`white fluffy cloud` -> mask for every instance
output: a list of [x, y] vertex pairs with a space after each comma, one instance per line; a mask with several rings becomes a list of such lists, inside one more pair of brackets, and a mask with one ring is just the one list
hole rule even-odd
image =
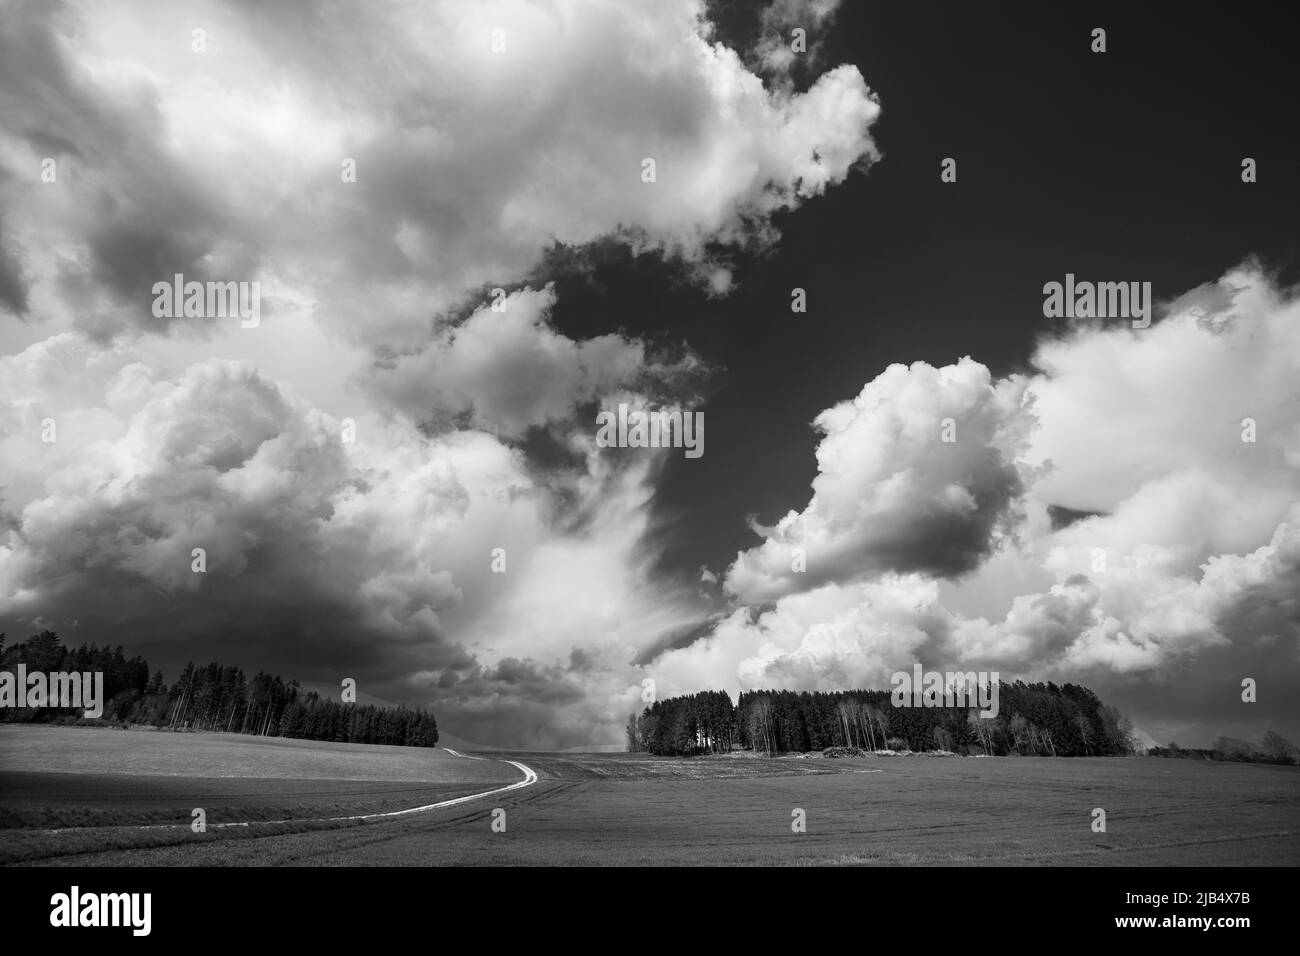
[[[1200, 513], [1198, 524], [1212, 534], [1206, 548], [1242, 547], [1268, 534], [1295, 495], [1297, 469], [1300, 465], [1300, 401], [1295, 386], [1300, 377], [1300, 304], [1283, 296], [1256, 267], [1241, 267], [1179, 299], [1165, 318], [1146, 330], [1084, 328], [1040, 346], [1035, 362], [1042, 371], [1032, 386], [1043, 427], [1034, 434], [1031, 461], [1050, 460], [1055, 467], [1041, 481], [1038, 492], [1048, 500], [1073, 508], [1111, 512], [1153, 483], [1179, 475], [1200, 475], [1200, 480], [1185, 482], [1184, 494], [1216, 484], [1238, 488], [1237, 499], [1265, 498], [1268, 505], [1239, 504], [1231, 522], [1210, 511]], [[1161, 520], [1155, 513], [1179, 509], [1150, 500], [1124, 523]], [[1243, 418], [1255, 419], [1258, 439], [1254, 444], [1241, 441]], [[1242, 509], [1259, 507], [1235, 540], [1230, 526], [1247, 517]]]
[[[823, 413], [814, 496], [806, 509], [783, 517], [760, 547], [741, 554], [728, 573], [728, 584], [744, 603], [777, 602], [761, 613], [741, 607], [696, 645], [668, 652], [655, 664], [669, 674], [705, 673], [727, 688], [886, 686], [889, 674], [919, 661], [928, 667], [999, 670], [1004, 676], [1088, 683], [1160, 732], [1189, 734], [1202, 741], [1226, 729], [1257, 733], [1260, 720], [1296, 729], [1292, 702], [1300, 691], [1300, 485], [1300, 299], [1277, 290], [1255, 266], [1245, 266], [1173, 303], [1165, 319], [1147, 330], [1078, 328], [1039, 347], [1034, 375], [993, 382], [984, 368], [968, 360], [944, 369], [893, 366], [866, 387], [859, 398]], [[987, 515], [1021, 514], [1015, 535], [991, 538], [969, 487], [1011, 491], [984, 499]], [[1244, 714], [1238, 695], [1245, 676], [1268, 682], [1271, 706]], [[933, 547], [959, 539], [963, 526], [975, 531], [961, 561], [936, 562]], [[1103, 512], [1055, 529], [1046, 517], [1048, 504]], [[943, 415], [956, 419], [958, 442], [947, 449], [936, 438]], [[807, 548], [807, 574], [789, 572], [789, 547]], [[935, 517], [949, 524], [943, 535], [926, 535]], [[1255, 442], [1242, 424], [1253, 418]]]
[[[992, 548], [996, 534], [1024, 487], [1015, 460], [1032, 422], [1019, 381], [992, 382], [987, 369], [968, 358], [938, 370], [924, 363], [892, 366], [864, 387], [858, 397], [822, 412], [813, 424], [824, 436], [817, 450], [818, 469], [811, 500], [802, 512], [791, 511], [771, 528], [755, 527], [767, 540], [759, 547], [739, 555], [727, 573], [727, 589], [750, 604], [829, 581], [846, 581], [890, 571], [926, 570], [939, 574], [956, 574], [973, 569]], [[796, 549], [802, 552], [807, 567], [797, 568]]]
[[[695, 261], [715, 285], [725, 273], [704, 253], [704, 244], [770, 237], [769, 217], [827, 189], [877, 153], [868, 131], [880, 110], [854, 66], [833, 68], [801, 94], [765, 87], [732, 50], [714, 41], [700, 0], [653, 3], [425, 3], [412, 1], [381, 7], [320, 4], [291, 11], [251, 4], [72, 4], [53, 15], [45, 4], [17, 4], [5, 10], [3, 107], [14, 120], [0, 136], [7, 229], [17, 251], [33, 314], [96, 330], [167, 325], [148, 314], [150, 284], [173, 275], [261, 280], [269, 297], [309, 296], [330, 329], [373, 345], [420, 345], [430, 314], [458, 304], [471, 289], [517, 281], [552, 241], [582, 244], [615, 232]], [[59, 163], [58, 183], [35, 189], [45, 156]], [[642, 181], [645, 159], [655, 161], [655, 182]], [[355, 161], [355, 182], [343, 182], [344, 161]], [[193, 50], [195, 29], [204, 30], [202, 53]]]

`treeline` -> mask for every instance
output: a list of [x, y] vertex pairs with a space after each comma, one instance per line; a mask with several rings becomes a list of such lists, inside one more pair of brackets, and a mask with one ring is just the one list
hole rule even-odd
[[1279, 764], [1294, 764], [1300, 760], [1300, 752], [1292, 742], [1276, 731], [1269, 731], [1264, 734], [1259, 743], [1220, 735], [1209, 748], [1185, 748], [1172, 741], [1167, 747], [1154, 747], [1147, 750], [1148, 755], [1157, 757]]
[[1137, 747], [1131, 722], [1087, 688], [1075, 684], [1033, 683], [998, 683], [999, 716], [986, 718], [977, 710], [964, 707], [893, 707], [888, 689], [831, 692], [757, 691], [742, 693], [736, 705], [725, 692], [710, 691], [658, 701], [630, 719], [626, 729], [628, 750], [662, 755], [684, 755], [731, 750], [735, 747], [768, 753], [821, 751], [829, 747], [856, 747], [868, 750], [920, 751], [939, 750], [968, 754], [1070, 756], [1132, 755]]
[[[66, 649], [57, 634], [48, 630], [6, 648], [0, 633], [0, 669], [13, 671], [20, 662], [31, 672], [99, 671], [104, 673], [103, 721], [151, 725], [175, 730], [208, 730], [266, 736], [359, 743], [434, 747], [439, 736], [434, 716], [426, 710], [354, 704], [322, 698], [315, 690], [303, 694], [297, 681], [286, 682], [279, 676], [259, 672], [249, 681], [241, 669], [213, 662], [199, 668], [189, 662], [175, 683], [167, 686], [161, 671], [151, 673], [147, 661], [139, 656], [124, 658], [123, 648], [99, 648], [95, 645]], [[48, 708], [0, 708], [0, 720], [29, 722], [79, 718], [83, 711]]]
[[[110, 718], [110, 710], [134, 710], [138, 702], [146, 695], [160, 693], [166, 689], [160, 672], [151, 679], [149, 665], [143, 657], [125, 658], [122, 647], [111, 648], [86, 645], [76, 648], [65, 648], [56, 633], [46, 630], [19, 643], [5, 647], [5, 634], [0, 633], [0, 670], [14, 671], [18, 664], [25, 664], [28, 672], [103, 672], [103, 718]], [[59, 718], [75, 714], [80, 715], [83, 710], [60, 710], [52, 708], [31, 709], [21, 707], [0, 709], [0, 720], [26, 722]]]
[[631, 752], [644, 751], [663, 755], [730, 751], [740, 740], [736, 709], [727, 693], [722, 691], [706, 691], [652, 703], [639, 718], [635, 714], [630, 718], [626, 729], [628, 748]]

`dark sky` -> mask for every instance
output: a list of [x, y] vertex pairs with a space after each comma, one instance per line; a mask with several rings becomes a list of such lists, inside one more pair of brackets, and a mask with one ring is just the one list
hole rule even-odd
[[[969, 353], [997, 375], [1025, 369], [1037, 337], [1052, 330], [1042, 314], [1042, 285], [1071, 271], [1075, 276], [1150, 281], [1157, 302], [1211, 280], [1250, 255], [1258, 256], [1288, 284], [1300, 277], [1300, 241], [1293, 226], [1300, 203], [1295, 112], [1300, 86], [1294, 66], [1294, 12], [1278, 7], [1193, 4], [1144, 9], [1129, 4], [845, 3], [825, 39], [822, 64], [855, 63], [881, 101], [884, 114], [872, 131], [884, 159], [777, 221], [784, 237], [766, 257], [736, 257], [739, 289], [713, 300], [661, 263], [615, 251], [593, 277], [558, 278], [557, 324], [568, 334], [585, 336], [618, 329], [670, 343], [684, 340], [718, 369], [706, 406], [706, 454], [697, 461], [671, 457], [657, 501], [668, 526], [668, 562], [690, 575], [703, 563], [717, 570], [757, 540], [737, 516], [753, 512], [766, 524], [807, 500], [816, 437], [808, 424], [819, 411], [854, 395], [891, 362], [948, 364]], [[742, 47], [758, 28], [751, 5], [718, 4], [720, 39]], [[1239, 163], [1248, 155], [1258, 162], [1258, 182], [1242, 184]], [[794, 286], [808, 290], [807, 314], [789, 311]], [[957, 183], [940, 182], [942, 158], [957, 159]], [[1091, 53], [1091, 31], [1106, 28], [1106, 53]]]

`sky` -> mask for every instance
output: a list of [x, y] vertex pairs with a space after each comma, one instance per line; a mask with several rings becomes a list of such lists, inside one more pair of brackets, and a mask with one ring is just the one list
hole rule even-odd
[[[1240, 22], [1208, 3], [1165, 14], [1115, 5], [626, 2], [303, 4], [285, 10], [251, 2], [97, 3], [0, 2], [0, 628], [12, 642], [49, 627], [69, 641], [122, 644], [174, 677], [189, 659], [270, 670], [326, 691], [351, 676], [365, 699], [432, 707], [445, 733], [481, 745], [544, 749], [615, 744], [650, 685], [659, 697], [702, 690], [885, 688], [896, 670], [991, 670], [1008, 679], [1084, 683], [1131, 716], [1145, 740], [1203, 746], [1219, 734], [1300, 733], [1300, 254], [1295, 75], [1285, 13], [1259, 9]], [[620, 406], [704, 414], [704, 451], [601, 446], [596, 415]], [[1079, 281], [1151, 283], [1152, 321], [1047, 316], [1044, 284]], [[260, 320], [164, 314], [153, 288], [177, 274], [197, 282], [258, 282]]]

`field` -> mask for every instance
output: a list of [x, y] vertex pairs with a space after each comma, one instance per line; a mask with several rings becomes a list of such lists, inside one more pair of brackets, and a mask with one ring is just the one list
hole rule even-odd
[[[621, 754], [485, 754], [480, 759], [439, 750], [334, 744], [233, 736], [0, 726], [0, 862], [84, 865], [492, 865], [572, 864], [979, 865], [1295, 865], [1300, 862], [1300, 769], [1184, 760], [908, 757], [871, 757], [845, 760], [741, 755], [680, 759]], [[524, 774], [507, 760], [524, 764], [539, 775], [536, 784], [466, 803], [389, 819], [329, 822], [321, 818], [406, 809], [523, 781]], [[193, 807], [204, 807], [209, 823], [253, 823], [192, 834], [188, 825]], [[506, 809], [506, 833], [491, 832], [492, 810]], [[804, 810], [807, 832], [792, 833], [792, 811]], [[1106, 812], [1106, 832], [1092, 832], [1093, 809]]]

